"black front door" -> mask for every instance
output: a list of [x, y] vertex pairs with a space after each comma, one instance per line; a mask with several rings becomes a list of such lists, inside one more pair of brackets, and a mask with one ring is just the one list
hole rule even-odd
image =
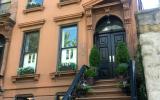
[[95, 37], [95, 43], [99, 50], [100, 54], [101, 60], [98, 70], [98, 74], [99, 78], [103, 79], [107, 79], [112, 78], [114, 77], [115, 61], [115, 55], [116, 47], [118, 43], [118, 42], [122, 41], [126, 41], [125, 40], [124, 32], [119, 32], [115, 33], [96, 34]]

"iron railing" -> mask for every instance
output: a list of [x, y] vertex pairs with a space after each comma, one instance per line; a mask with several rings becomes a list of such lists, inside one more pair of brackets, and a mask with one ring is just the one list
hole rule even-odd
[[65, 94], [62, 100], [74, 100], [75, 99], [75, 95], [76, 89], [78, 85], [78, 84], [84, 80], [84, 75], [85, 71], [88, 66], [84, 65], [83, 65], [80, 70], [79, 72], [76, 76], [71, 85]]
[[132, 59], [129, 63], [129, 70], [130, 84], [131, 98], [131, 100], [137, 100], [137, 96], [136, 87], [137, 89], [136, 84], [136, 70], [135, 61], [133, 60]]
[[11, 6], [11, 2], [6, 2], [8, 3], [0, 3], [0, 15], [4, 14], [9, 13], [10, 8]]

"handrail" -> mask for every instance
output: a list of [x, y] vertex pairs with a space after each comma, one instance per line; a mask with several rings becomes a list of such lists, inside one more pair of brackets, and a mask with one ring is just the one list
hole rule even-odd
[[137, 96], [136, 87], [136, 70], [135, 61], [133, 60], [132, 59], [129, 63], [129, 67], [130, 71], [129, 69], [130, 73], [129, 71], [130, 79], [131, 93], [131, 100], [137, 100]]
[[64, 96], [62, 100], [73, 100], [73, 95], [76, 89], [78, 84], [81, 80], [83, 77], [84, 79], [84, 75], [85, 69], [89, 66], [83, 65], [78, 74], [76, 74], [76, 76], [71, 85]]

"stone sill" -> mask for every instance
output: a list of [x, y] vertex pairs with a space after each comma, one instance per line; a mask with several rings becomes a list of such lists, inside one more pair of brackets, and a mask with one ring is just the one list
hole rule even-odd
[[36, 7], [23, 10], [24, 15], [25, 14], [33, 12], [42, 11], [44, 10], [44, 7], [42, 6], [40, 7]]
[[73, 4], [78, 3], [82, 0], [68, 0], [58, 3], [58, 7], [62, 7], [63, 6]]
[[38, 81], [40, 76], [40, 74], [25, 74], [27, 75], [22, 75], [12, 76], [12, 81], [13, 83], [20, 82], [25, 82], [34, 81]]
[[75, 76], [77, 72], [75, 71], [65, 71], [67, 72], [63, 71], [65, 72], [61, 71], [63, 72], [55, 72], [50, 74], [51, 78], [54, 79], [63, 78], [67, 78], [74, 77]]

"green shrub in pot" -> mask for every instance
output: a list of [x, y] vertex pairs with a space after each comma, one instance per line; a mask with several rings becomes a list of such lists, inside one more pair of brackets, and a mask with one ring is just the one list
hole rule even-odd
[[115, 73], [120, 76], [122, 76], [126, 74], [128, 70], [128, 64], [124, 63], [120, 63], [120, 65], [119, 63], [115, 70]]

